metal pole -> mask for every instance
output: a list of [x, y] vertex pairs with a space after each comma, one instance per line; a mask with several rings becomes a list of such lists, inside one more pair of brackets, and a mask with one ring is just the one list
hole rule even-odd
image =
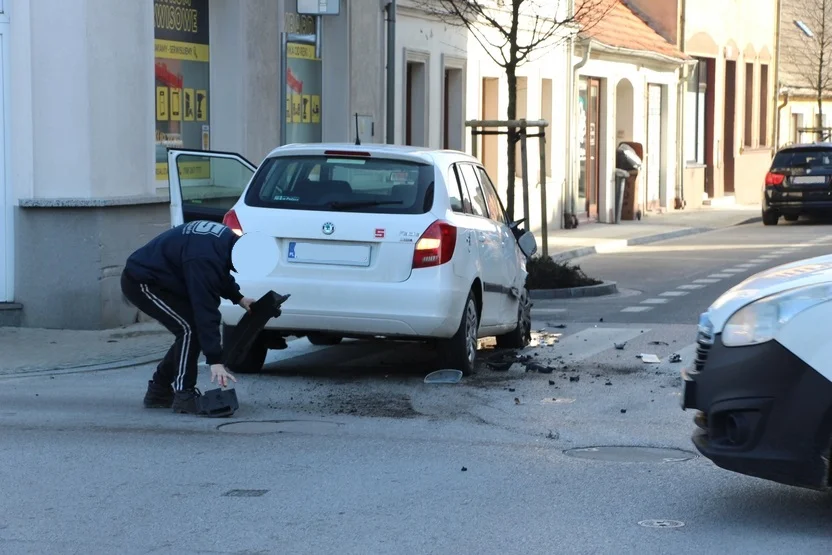
[[387, 5], [387, 59], [386, 116], [386, 140], [387, 144], [395, 144], [395, 65], [396, 43], [396, 32], [395, 25], [397, 5], [395, 0], [391, 0]]
[[321, 59], [322, 51], [322, 25], [323, 17], [319, 15], [320, 16], [316, 16], [315, 26], [316, 26], [315, 36], [316, 40], [315, 45], [315, 56], [317, 59]]
[[540, 172], [541, 202], [542, 230], [542, 255], [544, 259], [548, 256], [548, 224], [549, 226], [547, 203], [546, 160], [546, 149], [545, 126], [539, 127]]
[[525, 222], [527, 229], [531, 228], [529, 209], [529, 186], [528, 171], [527, 148], [527, 130], [525, 126], [525, 120], [521, 120], [520, 141], [521, 139], [521, 158], [523, 198], [523, 207]]
[[478, 140], [477, 133], [478, 127], [472, 125], [471, 129], [472, 151], [472, 155], [474, 158], [478, 158]]
[[288, 34], [285, 32], [281, 32], [280, 37], [280, 94], [280, 110], [283, 114], [280, 125], [279, 146], [286, 145], [287, 130], [288, 120], [291, 121], [291, 111], [287, 106], [288, 101], [287, 88], [288, 56]]

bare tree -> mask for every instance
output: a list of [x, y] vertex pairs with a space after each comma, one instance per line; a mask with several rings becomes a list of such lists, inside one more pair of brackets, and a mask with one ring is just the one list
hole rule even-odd
[[[449, 25], [464, 27], [472, 34], [493, 62], [505, 71], [508, 93], [507, 120], [515, 120], [517, 115], [517, 69], [524, 64], [565, 40], [588, 30], [609, 12], [619, 0], [417, 0], [421, 8]], [[513, 219], [515, 190], [516, 161], [515, 154], [520, 135], [518, 130], [509, 129], [507, 137], [507, 210], [509, 218]]]
[[808, 88], [813, 92], [817, 102], [818, 114], [815, 126], [819, 140], [823, 140], [823, 97], [829, 96], [832, 83], [832, 0], [787, 0], [795, 18], [792, 22], [794, 26], [789, 28], [782, 38], [785, 61], [789, 64], [794, 83], [788, 83], [799, 88]]

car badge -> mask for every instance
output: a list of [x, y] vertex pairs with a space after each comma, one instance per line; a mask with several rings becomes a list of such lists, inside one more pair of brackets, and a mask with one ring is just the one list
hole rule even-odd
[[329, 235], [333, 234], [335, 229], [334, 225], [330, 222], [325, 222], [322, 227], [322, 231], [325, 235]]

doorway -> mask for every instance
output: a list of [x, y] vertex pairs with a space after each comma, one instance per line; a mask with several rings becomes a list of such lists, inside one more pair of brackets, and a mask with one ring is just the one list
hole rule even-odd
[[464, 122], [463, 107], [463, 71], [458, 68], [445, 68], [444, 74], [443, 99], [443, 148], [448, 149], [463, 150], [464, 146], [463, 127]]
[[405, 145], [427, 146], [426, 137], [426, 101], [427, 97], [426, 84], [426, 64], [422, 62], [407, 61], [405, 79]]
[[9, 100], [9, 26], [8, 17], [0, 12], [0, 302], [9, 302], [13, 301], [12, 248], [14, 238], [12, 214], [11, 186], [7, 178], [8, 174], [8, 146], [6, 140], [9, 136], [7, 131], [10, 124], [8, 104]]
[[647, 129], [647, 159], [645, 197], [645, 209], [649, 211], [656, 210], [661, 204], [661, 172], [663, 157], [663, 142], [662, 124], [663, 114], [662, 107], [664, 99], [663, 86], [655, 84], [648, 84]]
[[601, 101], [600, 103], [601, 85], [599, 78], [581, 77], [579, 83], [579, 108], [581, 112], [578, 117], [579, 127], [579, 153], [580, 171], [578, 187], [578, 211], [582, 209], [587, 219], [598, 219], [598, 201], [600, 158], [600, 139], [601, 135], [600, 120]]
[[723, 194], [734, 194], [735, 188], [735, 160], [734, 156], [735, 144], [736, 92], [736, 61], [726, 61], [726, 66], [724, 104], [725, 115], [724, 120], [723, 138], [724, 144], [723, 152], [724, 166], [724, 172], [723, 181], [724, 185]]

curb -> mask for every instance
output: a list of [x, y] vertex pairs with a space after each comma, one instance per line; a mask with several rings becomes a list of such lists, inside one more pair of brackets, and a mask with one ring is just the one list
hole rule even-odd
[[[621, 247], [641, 245], [694, 235], [716, 230], [717, 228], [696, 227], [661, 233], [628, 239], [614, 240], [609, 240], [604, 243], [595, 246], [578, 248], [566, 251], [562, 251], [550, 256], [553, 260], [562, 262], [589, 255], [607, 252], [605, 248], [605, 244], [614, 244]], [[755, 218], [751, 218], [741, 223], [750, 223]]]
[[752, 217], [733, 225], [732, 227], [734, 227], [749, 224], [762, 222], [762, 217], [760, 216], [756, 216], [758, 217]]
[[114, 370], [135, 367], [158, 362], [163, 359], [165, 352], [158, 352], [160, 353], [135, 358], [93, 365], [85, 365], [62, 367], [47, 369], [28, 371], [24, 369], [20, 370], [12, 370], [8, 372], [0, 373], [0, 380], [7, 378], [54, 376], [59, 375], [103, 371]]
[[610, 281], [604, 281], [600, 284], [580, 287], [555, 289], [537, 289], [529, 290], [529, 295], [531, 299], [554, 299], [573, 298], [596, 297], [616, 294], [618, 291], [616, 282]]

